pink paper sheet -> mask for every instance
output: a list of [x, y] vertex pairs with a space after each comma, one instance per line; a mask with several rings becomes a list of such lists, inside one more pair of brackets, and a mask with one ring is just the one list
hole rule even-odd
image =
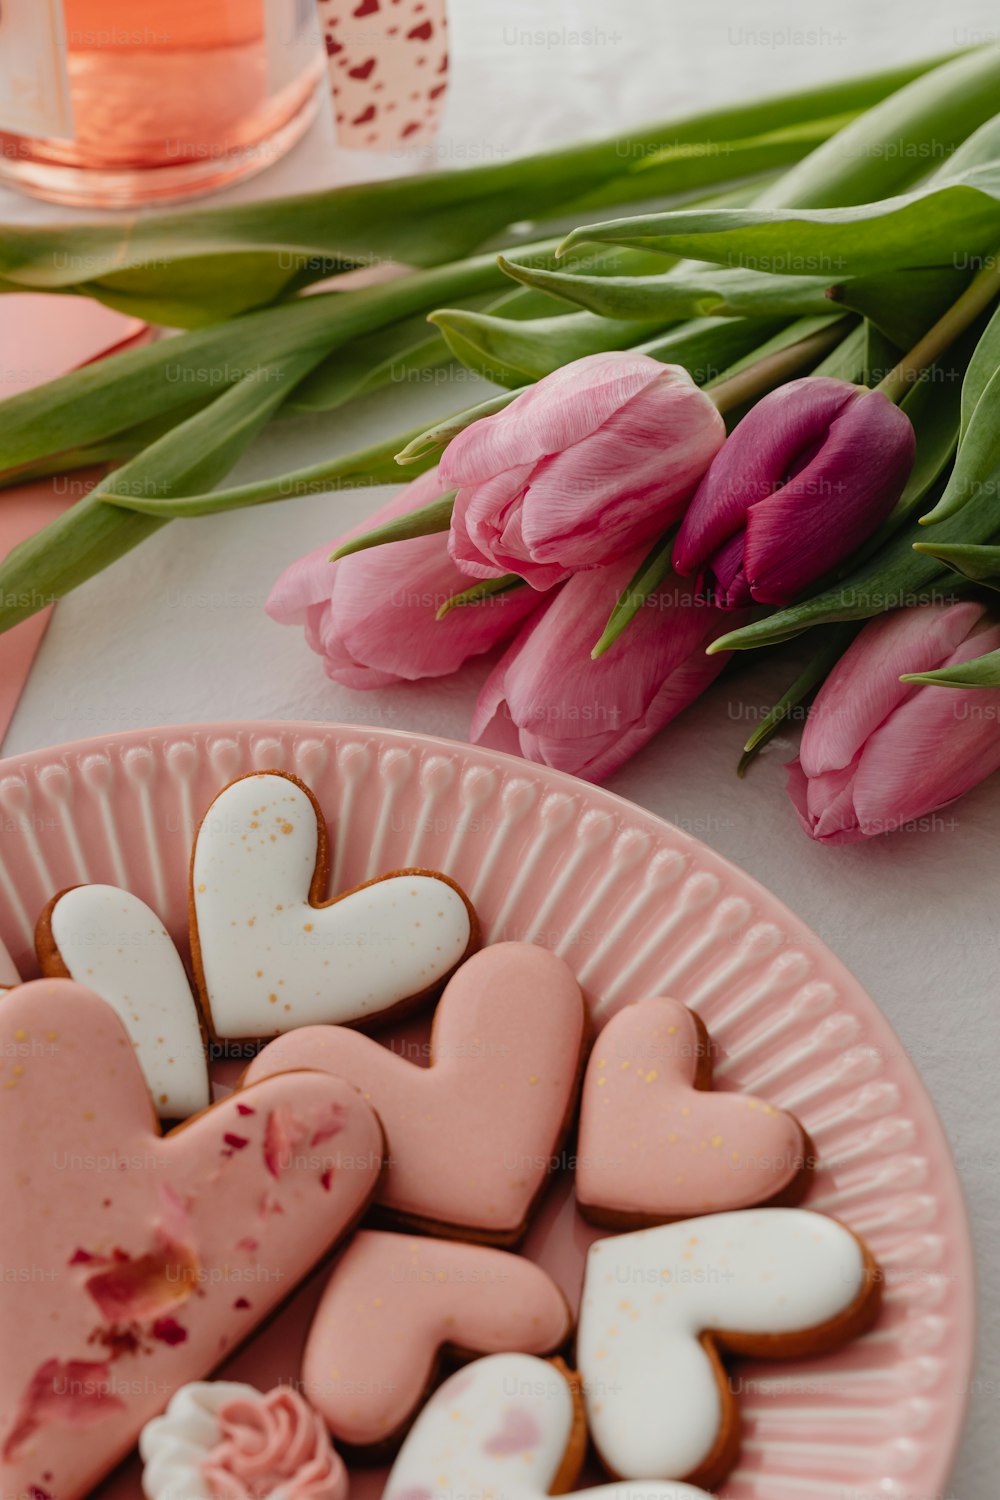
[[[36, 293], [0, 296], [0, 397], [9, 397], [150, 336], [146, 324], [84, 298]], [[73, 485], [46, 480], [0, 491], [0, 557], [5, 557], [16, 545], [40, 529], [79, 498], [82, 473], [75, 475]], [[47, 609], [30, 617], [0, 638], [0, 741], [5, 735], [52, 612]]]

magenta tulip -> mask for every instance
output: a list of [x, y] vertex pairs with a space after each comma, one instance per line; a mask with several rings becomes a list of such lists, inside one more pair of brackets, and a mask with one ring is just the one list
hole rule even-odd
[[789, 382], [763, 397], [739, 423], [709, 467], [680, 526], [673, 553], [674, 568], [682, 575], [697, 575], [698, 587], [726, 609], [751, 603], [787, 604], [859, 547], [889, 514], [902, 492], [913, 463], [916, 441], [910, 420], [884, 394], [832, 378], [808, 377]]
[[618, 597], [633, 576], [643, 554], [640, 549], [607, 567], [580, 572], [567, 581], [522, 629], [485, 683], [473, 714], [470, 739], [598, 782], [617, 769], [710, 684], [726, 661], [726, 655], [705, 656], [705, 646], [720, 633], [724, 623], [718, 611], [693, 597], [675, 578], [667, 578], [605, 655], [593, 661], [590, 653]]
[[519, 588], [473, 605], [454, 609], [439, 621], [435, 612], [449, 598], [470, 586], [448, 556], [447, 534], [442, 532], [376, 547], [330, 562], [330, 553], [345, 540], [424, 505], [441, 495], [442, 484], [435, 470], [418, 478], [357, 527], [292, 564], [278, 579], [266, 603], [267, 612], [280, 623], [304, 625], [308, 645], [324, 659], [326, 675], [347, 687], [365, 689], [454, 672], [467, 658], [486, 651], [508, 638], [539, 602], [531, 589]]
[[801, 822], [809, 837], [826, 844], [850, 843], [905, 827], [959, 797], [1000, 766], [1000, 689], [962, 689], [900, 682], [900, 674], [925, 672], [967, 661], [1000, 647], [1000, 626], [977, 601], [912, 607], [879, 617], [866, 626], [831, 673], [816, 698], [802, 738], [799, 757], [789, 767], [788, 789]]
[[536, 589], [545, 590], [579, 570], [602, 565], [615, 555], [653, 538], [679, 517], [725, 435], [723, 420], [711, 399], [698, 388], [687, 371], [630, 351], [587, 355], [545, 376], [501, 411], [471, 425], [452, 440], [440, 461], [442, 488], [457, 490], [450, 540], [451, 555], [463, 572], [478, 579], [517, 573]]

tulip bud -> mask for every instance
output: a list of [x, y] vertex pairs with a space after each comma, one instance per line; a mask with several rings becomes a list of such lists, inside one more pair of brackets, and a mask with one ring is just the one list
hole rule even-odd
[[643, 557], [641, 549], [606, 567], [581, 571], [557, 590], [518, 634], [485, 683], [473, 714], [469, 739], [596, 781], [603, 780], [645, 745], [659, 729], [691, 703], [714, 680], [728, 655], [705, 656], [705, 646], [720, 633], [723, 623], [720, 613], [669, 577], [645, 601], [626, 631], [598, 660], [591, 659], [592, 646]]
[[753, 602], [786, 605], [860, 546], [889, 514], [903, 490], [915, 456], [915, 436], [909, 419], [883, 393], [831, 378], [807, 377], [789, 382], [764, 396], [738, 424], [708, 469], [681, 524], [673, 552], [674, 568], [682, 575], [697, 574], [699, 587], [723, 608], [737, 608]]
[[630, 351], [586, 355], [543, 378], [502, 410], [471, 425], [453, 439], [441, 459], [442, 489], [458, 489], [449, 539], [452, 559], [463, 572], [478, 579], [517, 573], [536, 589], [548, 589], [578, 570], [602, 565], [619, 553], [652, 539], [678, 518], [725, 436], [724, 423], [711, 398], [698, 388], [687, 371]]
[[962, 689], [900, 682], [901, 674], [926, 672], [973, 659], [1000, 647], [1000, 623], [990, 617], [981, 603], [915, 606], [880, 616], [867, 625], [831, 672], [816, 698], [804, 730], [798, 759], [789, 765], [788, 789], [803, 828], [812, 839], [829, 845], [850, 843], [905, 827], [959, 797], [1000, 766], [1000, 689]]
[[291, 564], [275, 584], [265, 606], [269, 615], [280, 623], [304, 625], [308, 644], [324, 661], [327, 676], [349, 688], [366, 689], [453, 673], [468, 657], [484, 652], [508, 638], [540, 602], [536, 593], [523, 587], [450, 612], [442, 621], [435, 617], [440, 606], [469, 585], [448, 556], [446, 532], [439, 532], [368, 549], [331, 562], [329, 553], [340, 543], [431, 502], [444, 488], [435, 469], [417, 479], [352, 531]]

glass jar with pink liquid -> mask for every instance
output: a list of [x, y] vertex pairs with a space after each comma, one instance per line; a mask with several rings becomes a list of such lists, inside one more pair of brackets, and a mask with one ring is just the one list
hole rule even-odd
[[316, 0], [0, 0], [0, 179], [57, 202], [98, 207], [122, 207], [205, 192], [267, 167], [303, 134], [315, 111], [325, 58], [317, 20]]

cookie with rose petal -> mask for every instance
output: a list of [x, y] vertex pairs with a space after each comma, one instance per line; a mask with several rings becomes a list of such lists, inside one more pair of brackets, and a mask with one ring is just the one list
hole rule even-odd
[[391, 872], [328, 900], [329, 850], [325, 821], [316, 798], [298, 778], [275, 770], [246, 774], [222, 789], [207, 811], [196, 835], [191, 866], [191, 948], [198, 990], [213, 1033], [220, 1038], [262, 1038], [320, 1023], [371, 1026], [396, 1018], [436, 993], [455, 969], [479, 944], [479, 924], [470, 901], [456, 884], [440, 872], [418, 869]]
[[749, 1094], [712, 1089], [712, 1057], [710, 1037], [699, 1017], [677, 1000], [654, 997], [623, 1008], [604, 1027], [589, 1061], [582, 1094], [576, 1174], [576, 1201], [587, 1220], [616, 1230], [645, 1227], [693, 1215], [765, 1205], [790, 1206], [800, 1202], [809, 1188], [813, 1159], [807, 1135], [794, 1115]]
[[535, 1354], [555, 1353], [568, 1339], [573, 1323], [565, 1296], [540, 1266], [521, 1256], [487, 1246], [365, 1229], [357, 1232], [336, 1263], [309, 1330], [302, 1365], [304, 1390], [339, 1442], [349, 1447], [382, 1450], [397, 1445], [428, 1391], [436, 1384], [443, 1360], [511, 1350]]
[[156, 913], [134, 894], [103, 883], [72, 887], [58, 894], [44, 909], [36, 927], [35, 944], [41, 970], [45, 976], [69, 978], [96, 992], [114, 1008], [129, 1033], [161, 1119], [180, 1120], [208, 1106], [210, 1099], [208, 1068], [200, 1018], [183, 963], [170, 936]]
[[739, 1407], [722, 1361], [725, 1353], [772, 1359], [808, 1358], [837, 1350], [870, 1328], [880, 1309], [881, 1275], [870, 1250], [851, 1230], [832, 1218], [802, 1209], [767, 1208], [701, 1217], [595, 1241], [588, 1253], [577, 1337], [577, 1362], [584, 1386], [588, 1422], [597, 1453], [610, 1473], [625, 1480], [680, 1479], [712, 1488], [722, 1481], [738, 1459], [740, 1443]]
[[79, 1500], [131, 1449], [144, 1425], [180, 1386], [205, 1377], [261, 1324], [356, 1222], [376, 1191], [382, 1167], [383, 1137], [375, 1112], [347, 1082], [318, 1072], [290, 1072], [232, 1094], [163, 1136], [129, 1035], [109, 1004], [70, 981], [46, 978], [10, 991], [0, 1005], [0, 1340], [0, 1494]]
[[579, 1378], [558, 1361], [549, 1362], [529, 1355], [509, 1353], [490, 1356], [460, 1370], [441, 1386], [420, 1414], [403, 1445], [384, 1489], [384, 1500], [454, 1500], [458, 1496], [493, 1496], [500, 1500], [530, 1500], [571, 1492], [575, 1500], [708, 1500], [703, 1491], [682, 1483], [645, 1481], [639, 1489], [634, 1483], [612, 1484], [572, 1491], [586, 1452], [587, 1434], [582, 1408]]
[[279, 1386], [266, 1393], [241, 1383], [208, 1381], [188, 1384], [174, 1394], [165, 1413], [145, 1425], [138, 1443], [144, 1465], [142, 1483], [146, 1500], [292, 1500], [347, 1500], [348, 1474], [321, 1417], [293, 1387]]

